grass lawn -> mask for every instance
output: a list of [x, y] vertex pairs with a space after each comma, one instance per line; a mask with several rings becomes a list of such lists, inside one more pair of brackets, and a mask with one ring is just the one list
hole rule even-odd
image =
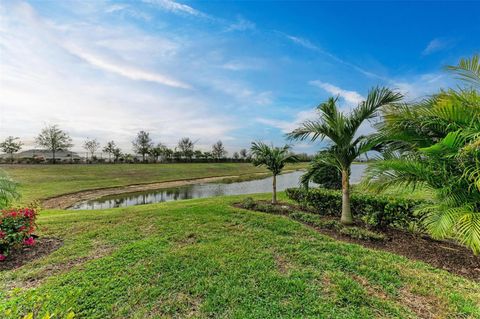
[[[231, 207], [231, 203], [242, 198], [238, 196], [183, 201], [100, 211], [45, 211], [40, 214], [39, 223], [41, 236], [55, 236], [64, 239], [64, 246], [47, 257], [31, 262], [20, 268], [0, 273], [0, 317], [17, 318], [31, 312], [43, 315], [48, 311], [63, 319], [71, 310], [80, 318], [168, 318], [172, 317], [213, 318], [297, 318], [302, 317], [337, 318], [480, 318], [480, 284], [396, 255], [367, 249], [357, 245], [335, 241], [285, 217], [243, 210]], [[269, 194], [255, 196], [267, 200]]]
[[[28, 203], [34, 200], [44, 199], [52, 196], [84, 190], [144, 183], [149, 183], [176, 180], [218, 176], [245, 175], [268, 171], [263, 168], [258, 168], [249, 163], [196, 163], [188, 164], [113, 164], [83, 165], [79, 164], [37, 165], [1, 165], [0, 168], [4, 169], [13, 179], [20, 183], [20, 190], [22, 194], [22, 203]], [[286, 169], [296, 169], [306, 167], [308, 163], [287, 164]]]

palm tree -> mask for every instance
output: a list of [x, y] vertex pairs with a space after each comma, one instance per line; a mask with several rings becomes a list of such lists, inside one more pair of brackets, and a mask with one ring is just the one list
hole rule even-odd
[[251, 153], [253, 157], [253, 164], [256, 166], [266, 166], [266, 168], [272, 172], [273, 176], [272, 186], [273, 190], [272, 197], [272, 204], [275, 204], [277, 201], [276, 190], [276, 177], [280, 174], [284, 167], [286, 163], [291, 162], [297, 161], [297, 156], [290, 152], [290, 146], [286, 145], [281, 147], [268, 146], [267, 144], [260, 142], [253, 142], [251, 148]]
[[463, 59], [458, 66], [447, 67], [473, 86], [456, 90], [443, 91], [418, 103], [386, 108], [383, 112], [383, 121], [379, 123], [377, 138], [379, 142], [378, 147], [382, 152], [384, 160], [375, 162], [368, 167], [365, 184], [372, 189], [381, 190], [393, 185], [404, 185], [422, 186], [432, 191], [433, 195], [432, 202], [418, 207], [416, 212], [422, 215], [425, 228], [431, 236], [438, 239], [447, 238], [454, 238], [471, 249], [477, 254], [480, 252], [480, 95], [474, 86], [480, 84], [480, 64], [477, 56], [469, 60]]
[[351, 163], [359, 156], [365, 153], [371, 149], [373, 145], [370, 140], [370, 136], [357, 136], [357, 132], [362, 123], [377, 116], [377, 112], [381, 108], [399, 101], [403, 98], [402, 94], [383, 88], [376, 87], [369, 91], [367, 98], [363, 101], [349, 114], [343, 114], [337, 105], [338, 97], [332, 97], [318, 106], [319, 119], [307, 121], [301, 124], [299, 128], [288, 134], [289, 138], [296, 140], [304, 140], [308, 138], [314, 141], [318, 139], [321, 141], [328, 137], [331, 141], [330, 151], [323, 156], [323, 161], [328, 164], [334, 166], [341, 171], [342, 179], [342, 205], [341, 222], [345, 224], [353, 224], [353, 218], [350, 203], [350, 185], [349, 180]]

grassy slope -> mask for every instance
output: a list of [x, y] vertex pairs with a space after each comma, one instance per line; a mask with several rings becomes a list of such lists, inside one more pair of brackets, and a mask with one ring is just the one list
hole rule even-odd
[[[102, 211], [48, 211], [41, 214], [39, 222], [42, 235], [63, 237], [65, 245], [54, 253], [14, 271], [0, 273], [0, 315], [14, 318], [33, 310], [43, 313], [48, 310], [63, 315], [72, 310], [82, 318], [149, 318], [172, 317], [283, 318], [313, 317], [327, 318], [414, 318], [418, 308], [431, 313], [434, 318], [457, 317], [480, 318], [480, 285], [465, 279], [395, 255], [369, 250], [356, 245], [334, 241], [286, 218], [232, 208], [229, 204], [241, 197], [222, 197], [216, 198], [175, 202]], [[30, 287], [15, 290], [11, 287]], [[270, 195], [257, 195], [266, 199]]]
[[[53, 196], [82, 190], [134, 184], [158, 182], [183, 179], [189, 179], [205, 177], [248, 174], [267, 171], [263, 168], [257, 168], [248, 163], [197, 163], [195, 164], [141, 164], [67, 165], [0, 165], [13, 179], [21, 183], [22, 202], [27, 203], [33, 200], [42, 199]], [[305, 167], [307, 163], [299, 163], [294, 165], [288, 165], [286, 169]]]

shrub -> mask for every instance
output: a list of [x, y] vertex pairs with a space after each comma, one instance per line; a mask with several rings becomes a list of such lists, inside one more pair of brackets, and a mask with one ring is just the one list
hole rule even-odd
[[[379, 195], [359, 194], [351, 194], [351, 208], [354, 215], [361, 218], [368, 225], [382, 228], [388, 226], [404, 229], [411, 227], [412, 223], [419, 224], [420, 216], [414, 215], [414, 207], [425, 202], [416, 200], [406, 199], [391, 198]], [[286, 189], [286, 193], [289, 198], [297, 202], [303, 207], [322, 215], [339, 216], [341, 212], [342, 199], [342, 195], [340, 191], [330, 190], [320, 188], [316, 189], [307, 190], [296, 188]]]
[[248, 197], [244, 199], [239, 203], [239, 207], [240, 206], [245, 209], [252, 209], [256, 207], [256, 202], [252, 197]]
[[14, 209], [1, 211], [0, 220], [0, 261], [4, 261], [12, 249], [25, 245], [30, 246], [35, 244], [33, 233], [36, 227], [35, 221], [36, 219], [36, 213], [35, 209], [26, 208], [22, 209]]

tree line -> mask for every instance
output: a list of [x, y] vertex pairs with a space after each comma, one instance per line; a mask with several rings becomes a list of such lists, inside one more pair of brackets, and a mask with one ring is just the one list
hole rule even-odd
[[[203, 151], [199, 149], [195, 149], [196, 142], [187, 136], [180, 139], [175, 147], [171, 148], [160, 142], [155, 143], [151, 137], [149, 132], [143, 130], [138, 132], [135, 138], [132, 142], [132, 147], [134, 154], [127, 153], [122, 151], [115, 141], [109, 141], [103, 146], [99, 143], [97, 139], [86, 139], [82, 146], [85, 151], [85, 160], [90, 163], [107, 161], [111, 163], [130, 162], [171, 162], [234, 161], [251, 161], [251, 154], [246, 148], [233, 152], [230, 157], [222, 141], [220, 140], [213, 144], [209, 151]], [[50, 152], [52, 157], [51, 162], [54, 163], [58, 162], [57, 154], [60, 152], [68, 152], [73, 146], [72, 139], [68, 133], [60, 129], [58, 125], [50, 125], [43, 128], [35, 140], [36, 145], [43, 150]], [[0, 149], [8, 156], [7, 160], [13, 163], [15, 160], [15, 154], [19, 152], [24, 144], [18, 137], [9, 136], [0, 143]], [[298, 158], [309, 161], [310, 157], [306, 154], [299, 154]], [[100, 151], [108, 156], [106, 158], [100, 158], [96, 155]], [[73, 157], [69, 159], [73, 163]]]

